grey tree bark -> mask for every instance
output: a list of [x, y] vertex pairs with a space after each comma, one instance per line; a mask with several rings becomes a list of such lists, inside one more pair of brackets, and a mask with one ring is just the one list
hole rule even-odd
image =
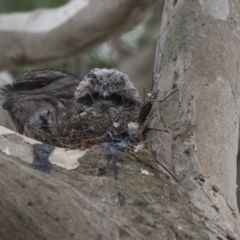
[[[163, 99], [172, 92], [176, 91], [169, 98], [160, 103], [155, 103], [151, 113], [152, 119], [150, 127], [155, 128], [168, 128], [168, 132], [151, 131], [147, 137], [152, 140], [153, 146], [161, 163], [173, 173], [190, 198], [195, 207], [210, 218], [219, 215], [224, 216], [226, 222], [234, 224], [237, 232], [239, 218], [236, 200], [236, 159], [238, 144], [239, 118], [239, 54], [237, 50], [240, 37], [238, 27], [240, 23], [239, 13], [240, 7], [239, 3], [229, 0], [218, 1], [212, 0], [200, 1], [170, 1], [166, 2], [160, 37], [157, 48], [154, 73], [154, 90], [159, 89], [158, 100]], [[211, 209], [214, 205], [218, 212]]]
[[115, 161], [109, 161], [109, 150], [99, 146], [95, 146], [85, 152], [68, 152], [58, 148], [50, 149], [45, 145], [1, 128], [0, 147], [1, 180], [0, 185], [0, 239], [148, 239], [240, 239], [239, 216], [236, 203], [236, 162], [238, 131], [239, 83], [238, 79], [239, 67], [239, 54], [237, 50], [240, 35], [239, 31], [240, 21], [239, 17], [240, 3], [233, 0], [207, 0], [203, 1], [181, 0], [165, 1], [162, 25], [156, 51], [153, 92], [159, 90], [148, 119], [150, 131], [145, 132], [147, 141], [139, 144], [137, 148], [130, 148], [127, 155], [119, 154], [110, 157]]

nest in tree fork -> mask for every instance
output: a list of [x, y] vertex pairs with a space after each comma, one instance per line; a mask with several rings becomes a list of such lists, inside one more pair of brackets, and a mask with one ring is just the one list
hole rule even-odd
[[42, 136], [40, 140], [45, 143], [56, 146], [65, 148], [72, 149], [78, 148], [85, 149], [93, 145], [109, 140], [109, 135], [111, 138], [122, 139], [129, 135], [128, 125], [132, 122], [135, 122], [138, 118], [141, 108], [140, 106], [132, 105], [129, 102], [118, 108], [113, 109], [113, 108], [106, 109], [104, 111], [100, 108], [97, 102], [89, 109], [82, 106], [80, 108], [74, 109], [69, 113], [67, 118], [63, 121], [59, 123], [57, 116], [51, 116], [56, 119], [55, 124], [52, 124], [47, 121], [39, 126], [35, 124], [28, 125], [38, 131], [40, 136]]

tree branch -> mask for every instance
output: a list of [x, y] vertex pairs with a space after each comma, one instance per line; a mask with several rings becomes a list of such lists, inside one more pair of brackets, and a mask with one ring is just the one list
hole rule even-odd
[[0, 43], [0, 69], [10, 69], [22, 66], [31, 65], [48, 61], [57, 60], [61, 58], [65, 58], [84, 51], [104, 41], [108, 38], [119, 34], [133, 27], [140, 19], [142, 15], [151, 10], [151, 8], [163, 0], [120, 0], [116, 1], [106, 0], [74, 0], [61, 7], [50, 10], [37, 10], [32, 12], [26, 13], [0, 14], [0, 32], [1, 36]]
[[[201, 215], [193, 209], [187, 198], [182, 195], [177, 186], [171, 182], [167, 175], [155, 169], [156, 160], [150, 151], [145, 147], [129, 156], [118, 154], [114, 160], [117, 174], [117, 181], [115, 177], [115, 173], [109, 164], [107, 158], [108, 150], [98, 146], [93, 147], [83, 156], [79, 156], [79, 166], [69, 171], [63, 166], [59, 167], [51, 162], [47, 172], [42, 168], [35, 171], [36, 165], [30, 158], [37, 158], [33, 153], [35, 141], [1, 128], [0, 141], [0, 163], [1, 167], [0, 176], [0, 223], [1, 227], [0, 232], [1, 238], [10, 240], [19, 239], [30, 240], [53, 239], [157, 239], [180, 239], [215, 239], [217, 235], [223, 239], [229, 234], [225, 229], [218, 229], [211, 221], [206, 225]], [[14, 156], [14, 150], [18, 152], [19, 156]], [[65, 162], [69, 162], [69, 157], [65, 157]], [[44, 151], [44, 144], [40, 144], [43, 148]], [[6, 150], [9, 146], [13, 148]]]

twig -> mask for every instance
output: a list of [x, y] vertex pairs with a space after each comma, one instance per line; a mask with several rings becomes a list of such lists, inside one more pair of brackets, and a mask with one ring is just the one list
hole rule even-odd
[[173, 94], [177, 91], [179, 91], [180, 95], [179, 93], [180, 97], [179, 95], [179, 101], [181, 105], [182, 103], [181, 94], [181, 90], [178, 88], [174, 90], [168, 95], [163, 99], [161, 100], [148, 100], [151, 102], [163, 102], [167, 99]]

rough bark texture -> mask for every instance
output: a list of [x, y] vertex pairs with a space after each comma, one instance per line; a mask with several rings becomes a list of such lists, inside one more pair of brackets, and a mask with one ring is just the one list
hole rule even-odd
[[[107, 160], [108, 150], [99, 146], [92, 147], [84, 156], [79, 159], [80, 166], [70, 170], [56, 166], [52, 161], [47, 168], [39, 167], [43, 162], [38, 160], [34, 148], [36, 141], [21, 136], [1, 128], [2, 135], [0, 137], [1, 146], [0, 163], [1, 168], [0, 175], [1, 179], [0, 186], [0, 238], [10, 240], [21, 239], [25, 240], [44, 239], [126, 239], [214, 239], [218, 236], [222, 238], [227, 237], [227, 233], [213, 230], [207, 219], [195, 212], [194, 207], [178, 188], [178, 186], [170, 181], [169, 177], [161, 171], [156, 170], [156, 161], [150, 150], [146, 147], [138, 152], [132, 152], [128, 155], [118, 154], [112, 163]], [[16, 159], [14, 149], [21, 149]], [[40, 168], [43, 172], [33, 169]], [[65, 158], [66, 164], [70, 160]], [[46, 158], [51, 159], [51, 155]], [[44, 150], [44, 144], [41, 149]]]
[[[154, 117], [150, 126], [154, 128], [167, 128], [169, 132], [151, 131], [147, 137], [152, 140], [153, 148], [157, 154], [159, 161], [173, 173], [192, 201], [202, 214], [213, 220], [217, 217], [224, 219], [226, 226], [232, 225], [239, 234], [239, 218], [236, 200], [236, 158], [237, 152], [239, 123], [238, 119], [239, 97], [239, 51], [237, 51], [240, 39], [239, 24], [240, 26], [240, 6], [239, 2], [228, 0], [218, 1], [212, 0], [202, 1], [181, 0], [177, 1], [166, 1], [160, 38], [158, 42], [154, 73], [154, 90], [160, 89], [156, 100], [162, 100], [175, 90], [173, 94], [163, 102], [155, 102], [150, 116]], [[211, 210], [214, 205], [218, 212]]]
[[43, 62], [57, 60], [85, 51], [94, 46], [104, 41], [108, 38], [116, 35], [128, 30], [136, 24], [147, 11], [163, 0], [120, 0], [116, 1], [106, 0], [77, 0], [68, 2], [63, 9], [43, 10], [39, 10], [28, 13], [20, 14], [4, 14], [0, 15], [0, 32], [1, 36], [0, 41], [0, 69], [10, 69], [22, 66], [32, 65]]

